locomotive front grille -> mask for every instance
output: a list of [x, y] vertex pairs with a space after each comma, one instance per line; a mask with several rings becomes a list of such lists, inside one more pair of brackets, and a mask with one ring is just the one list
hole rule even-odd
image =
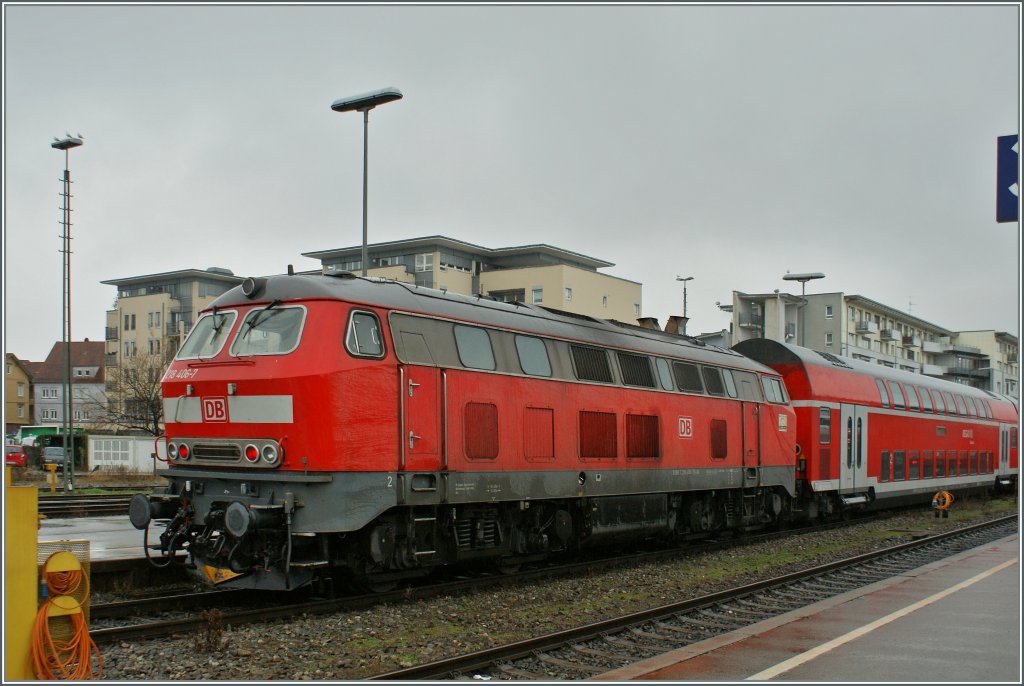
[[242, 456], [241, 447], [235, 444], [212, 444], [196, 443], [193, 448], [193, 457], [197, 460], [203, 460], [217, 462], [237, 462], [241, 460]]

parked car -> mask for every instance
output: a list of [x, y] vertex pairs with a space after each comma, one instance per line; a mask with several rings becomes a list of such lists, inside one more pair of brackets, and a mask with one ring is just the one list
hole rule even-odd
[[63, 471], [65, 459], [65, 451], [63, 447], [55, 446], [45, 447], [42, 453], [42, 464], [45, 470], [46, 465], [53, 464], [57, 465], [57, 471]]
[[25, 467], [27, 460], [25, 452], [21, 445], [13, 445], [9, 444], [5, 446], [5, 463], [7, 466], [18, 467]]

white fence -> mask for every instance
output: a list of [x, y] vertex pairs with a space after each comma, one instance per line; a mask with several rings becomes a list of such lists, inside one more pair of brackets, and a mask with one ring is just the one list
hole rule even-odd
[[[164, 466], [164, 463], [154, 459], [154, 438], [136, 437], [89, 435], [88, 462], [90, 470], [148, 474], [154, 473], [157, 465]], [[162, 439], [156, 442], [156, 447], [161, 458], [166, 458], [166, 443]]]

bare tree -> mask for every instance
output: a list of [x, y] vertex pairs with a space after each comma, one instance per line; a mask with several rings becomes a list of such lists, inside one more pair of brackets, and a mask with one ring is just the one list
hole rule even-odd
[[163, 405], [161, 393], [161, 380], [172, 355], [144, 355], [120, 356], [118, 366], [106, 368], [106, 407], [93, 421], [122, 429], [141, 430], [155, 436], [163, 433]]

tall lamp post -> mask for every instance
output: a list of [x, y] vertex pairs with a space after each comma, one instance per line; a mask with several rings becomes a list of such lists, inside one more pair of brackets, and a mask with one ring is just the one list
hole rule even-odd
[[367, 171], [368, 167], [368, 113], [376, 106], [400, 99], [404, 96], [396, 87], [386, 88], [346, 98], [338, 99], [332, 103], [331, 109], [337, 112], [360, 111], [364, 116], [364, 149], [363, 172], [363, 233], [361, 257], [362, 276], [367, 276], [368, 259], [367, 203], [368, 189]]
[[64, 346], [65, 376], [62, 391], [64, 398], [62, 405], [63, 418], [62, 423], [63, 443], [65, 451], [64, 462], [64, 488], [65, 492], [74, 490], [74, 440], [71, 350], [72, 341], [71, 324], [71, 251], [70, 247], [71, 233], [71, 202], [69, 160], [69, 150], [84, 144], [81, 135], [73, 136], [67, 133], [64, 139], [54, 138], [51, 147], [65, 152], [65, 166], [62, 179], [62, 214], [63, 242], [62, 309], [62, 335]]
[[801, 347], [804, 345], [804, 312], [806, 304], [805, 291], [807, 281], [824, 278], [825, 274], [818, 272], [813, 273], [804, 273], [794, 274], [788, 273], [783, 276], [784, 280], [801, 282], [802, 287], [801, 298], [801, 302], [799, 314], [800, 324], [800, 334], [799, 338]]
[[695, 278], [691, 276], [686, 277], [678, 276], [677, 274], [676, 280], [683, 282], [684, 293], [683, 308], [682, 333], [686, 336], [686, 329], [688, 321], [687, 310], [687, 282]]

